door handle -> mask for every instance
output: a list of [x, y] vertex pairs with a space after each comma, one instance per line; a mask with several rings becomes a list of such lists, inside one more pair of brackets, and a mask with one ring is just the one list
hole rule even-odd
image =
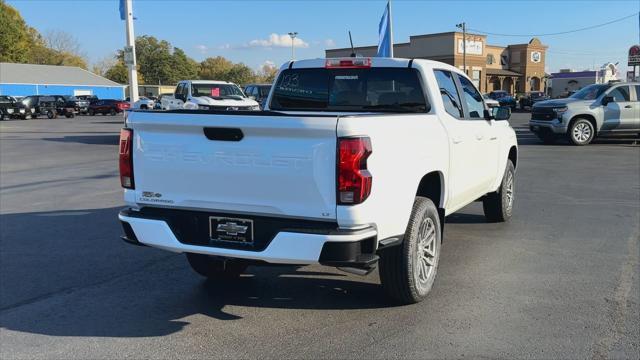
[[623, 108], [632, 108], [632, 106], [631, 105], [627, 105]]
[[479, 134], [478, 134], [475, 136], [477, 140], [481, 140], [485, 137], [483, 135]]
[[497, 138], [497, 136], [492, 136], [494, 137], [490, 137], [490, 140], [496, 140]]
[[462, 142], [462, 139], [458, 138], [452, 138], [452, 142], [455, 144], [458, 144]]

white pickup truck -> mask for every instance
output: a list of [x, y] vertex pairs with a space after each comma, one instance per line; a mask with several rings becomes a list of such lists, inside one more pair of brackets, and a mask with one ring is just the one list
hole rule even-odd
[[128, 242], [185, 254], [194, 271], [209, 278], [237, 277], [250, 264], [322, 264], [365, 275], [378, 266], [383, 290], [402, 304], [422, 301], [433, 285], [440, 256], [445, 217], [477, 199], [482, 201], [487, 221], [507, 221], [512, 216], [517, 149], [516, 134], [507, 121], [511, 110], [504, 108], [487, 109], [482, 97], [467, 76], [452, 66], [435, 61], [380, 58], [348, 58], [293, 61], [283, 66], [272, 89], [264, 112], [208, 112], [184, 110], [159, 113], [134, 111], [129, 114], [120, 138], [120, 175], [127, 207], [119, 215]]
[[260, 109], [259, 103], [245, 95], [238, 85], [230, 82], [222, 81], [198, 80], [184, 80], [179, 82], [173, 96], [164, 96], [161, 100], [161, 109], [166, 110], [184, 109], [201, 110], [236, 111], [240, 110], [259, 111]]

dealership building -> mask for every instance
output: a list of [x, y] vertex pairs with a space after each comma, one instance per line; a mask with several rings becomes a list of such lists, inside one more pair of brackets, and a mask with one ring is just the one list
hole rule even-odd
[[[544, 91], [546, 78], [545, 73], [545, 63], [547, 46], [542, 44], [539, 39], [533, 38], [528, 43], [503, 46], [488, 45], [484, 35], [466, 33], [466, 72], [482, 93], [497, 90], [505, 90], [512, 94], [530, 91]], [[441, 33], [411, 36], [408, 43], [394, 43], [394, 56], [402, 58], [425, 59], [440, 61], [454, 66], [463, 69], [463, 32], [447, 32]], [[326, 49], [326, 57], [348, 57], [352, 52], [352, 48]], [[356, 54], [364, 56], [376, 56], [378, 46], [355, 47]]]
[[0, 95], [20, 96], [39, 95], [94, 95], [102, 99], [124, 99], [124, 86], [110, 80], [78, 67], [66, 66], [42, 65], [7, 63], [0, 63]]

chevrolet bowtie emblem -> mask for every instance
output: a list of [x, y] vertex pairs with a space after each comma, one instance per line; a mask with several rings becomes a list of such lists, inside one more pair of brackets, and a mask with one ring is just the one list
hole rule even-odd
[[234, 222], [225, 222], [227, 223], [222, 223], [217, 225], [217, 231], [227, 233], [225, 234], [230, 235], [234, 236], [240, 234], [245, 234], [248, 228], [248, 226], [240, 225]]

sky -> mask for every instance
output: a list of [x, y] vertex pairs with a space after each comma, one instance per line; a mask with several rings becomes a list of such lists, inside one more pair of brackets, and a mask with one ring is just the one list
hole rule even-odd
[[[223, 56], [235, 62], [242, 62], [255, 69], [266, 63], [282, 64], [291, 58], [291, 41], [287, 32], [299, 32], [295, 44], [295, 58], [323, 58], [325, 48], [349, 47], [348, 30], [351, 30], [355, 46], [377, 45], [378, 24], [387, 1], [359, 1], [353, 0], [331, 1], [307, 1], [299, 0], [275, 1], [151, 0], [133, 0], [136, 35], [151, 35], [168, 41], [198, 61], [211, 56]], [[493, 45], [527, 43], [532, 35], [566, 31], [604, 23], [640, 11], [640, 1], [559, 1], [412, 1], [392, 0], [393, 42], [408, 42], [411, 35], [456, 31], [456, 23], [466, 22], [468, 28], [489, 32], [525, 36], [487, 36], [487, 43]], [[75, 36], [90, 63], [100, 61], [125, 45], [125, 23], [119, 18], [118, 0], [8, 0], [7, 3], [18, 9], [28, 24], [42, 33], [52, 30], [62, 30]], [[600, 28], [562, 35], [538, 37], [548, 48], [546, 63], [546, 72], [554, 72], [562, 68], [581, 70], [596, 68], [607, 62], [620, 63], [619, 69], [623, 77], [626, 70], [626, 57], [629, 46], [640, 43], [638, 15]]]

